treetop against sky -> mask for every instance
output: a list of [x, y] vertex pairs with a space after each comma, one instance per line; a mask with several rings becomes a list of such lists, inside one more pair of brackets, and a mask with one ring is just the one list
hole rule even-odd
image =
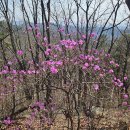
[[[118, 10], [117, 17], [116, 21], [117, 23], [121, 21], [125, 18], [128, 17], [129, 13], [128, 7], [126, 6], [125, 1], [125, 0], [97, 0], [92, 0], [93, 1], [92, 2], [89, 9], [89, 14], [91, 15], [96, 8], [97, 8], [99, 3], [101, 3], [100, 7], [99, 8], [96, 12], [96, 17], [99, 17], [97, 16], [105, 11], [106, 12], [104, 16], [102, 18], [102, 22], [105, 18], [106, 20], [109, 16], [114, 7], [117, 3], [119, 1], [121, 4]], [[76, 7], [75, 0], [51, 0], [51, 10], [52, 14], [50, 15], [53, 15], [54, 10], [58, 11], [58, 15], [60, 13], [59, 17], [63, 15], [61, 5], [61, 3], [64, 9], [65, 9], [65, 13], [69, 15], [68, 5], [71, 6], [71, 11], [74, 12], [75, 12], [72, 17], [73, 21], [75, 22], [77, 21], [76, 14]], [[12, 12], [13, 10], [13, 1], [15, 4], [14, 3], [15, 10], [15, 16], [17, 21], [23, 21], [23, 15], [21, 9], [20, 0], [8, 0], [9, 6], [9, 8]], [[30, 10], [32, 10], [32, 2], [35, 0], [24, 0], [25, 4], [25, 9], [26, 7], [27, 12], [29, 15], [30, 21], [33, 22], [33, 20], [32, 15]], [[82, 0], [80, 5], [85, 11], [86, 9], [86, 3], [89, 0]], [[41, 11], [39, 7], [39, 11], [38, 15], [39, 23], [41, 20]], [[80, 10], [80, 15], [81, 17], [85, 17], [83, 10]], [[114, 16], [110, 19], [109, 23], [112, 23], [114, 18]], [[52, 17], [51, 19], [52, 23], [54, 21]], [[45, 4], [47, 1], [48, 0], [44, 0]], [[122, 24], [125, 25], [125, 22]], [[40, 2], [39, 0], [39, 4], [40, 6]], [[80, 0], [78, 0], [79, 3]]]

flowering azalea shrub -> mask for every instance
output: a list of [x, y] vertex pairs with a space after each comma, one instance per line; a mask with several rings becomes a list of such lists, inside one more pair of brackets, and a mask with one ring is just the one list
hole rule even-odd
[[[21, 100], [24, 98], [23, 106], [25, 106], [25, 110], [30, 110], [31, 113], [26, 124], [29, 129], [35, 120], [40, 120], [41, 124], [46, 125], [51, 125], [53, 121], [53, 114], [56, 110], [53, 107], [51, 97], [55, 102], [56, 107], [57, 105], [57, 110], [61, 112], [65, 115], [66, 119], [71, 122], [71, 128], [73, 128], [73, 116], [75, 112], [78, 117], [82, 112], [88, 117], [92, 117], [90, 113], [92, 106], [98, 106], [102, 107], [107, 106], [113, 107], [111, 106], [117, 107], [120, 102], [123, 107], [129, 107], [128, 98], [128, 94], [120, 91], [125, 89], [124, 82], [128, 80], [126, 75], [123, 80], [121, 78], [123, 74], [117, 75], [117, 71], [119, 66], [115, 61], [110, 54], [108, 54], [103, 50], [90, 49], [84, 51], [84, 45], [85, 43], [83, 39], [78, 40], [74, 40], [68, 39], [60, 40], [58, 43], [52, 44], [47, 43], [47, 38], [42, 38], [39, 29], [35, 26], [36, 36], [37, 42], [35, 43], [41, 50], [38, 56], [39, 62], [35, 62], [34, 58], [29, 55], [34, 54], [34, 49], [29, 47], [28, 52], [21, 50], [17, 50], [17, 56], [8, 61], [8, 63], [3, 65], [0, 74], [0, 84], [1, 82], [0, 92], [1, 104], [3, 104], [1, 116], [14, 115], [20, 111], [19, 104], [21, 104]], [[12, 122], [9, 117], [8, 119], [3, 121], [5, 125], [10, 125]], [[95, 34], [93, 33], [89, 35], [92, 40]], [[122, 101], [117, 102], [121, 94], [123, 95], [121, 98]], [[28, 56], [22, 59], [26, 52]], [[30, 106], [34, 101], [37, 102]], [[27, 31], [32, 31], [32, 28]], [[4, 102], [8, 99], [7, 103]], [[23, 67], [17, 67], [21, 65]], [[45, 104], [41, 102], [46, 102]], [[90, 110], [88, 113], [88, 109]]]
[[34, 104], [30, 105], [29, 112], [30, 113], [28, 118], [26, 120], [25, 124], [28, 129], [35, 125], [35, 122], [37, 122], [37, 128], [39, 125], [39, 128], [46, 128], [44, 129], [51, 127], [52, 123], [53, 123], [53, 119], [50, 114], [51, 114], [51, 112], [55, 110], [55, 105], [51, 103], [50, 104], [39, 102], [35, 102]]
[[[7, 118], [0, 122], [1, 129], [2, 128], [6, 128], [6, 129], [13, 125], [15, 123], [14, 119], [13, 121], [10, 117], [7, 117]], [[4, 127], [5, 126], [7, 127]]]

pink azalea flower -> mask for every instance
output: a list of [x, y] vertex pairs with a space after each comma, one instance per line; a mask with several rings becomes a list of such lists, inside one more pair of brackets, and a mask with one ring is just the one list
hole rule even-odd
[[85, 67], [89, 67], [89, 64], [87, 63], [84, 64]]
[[44, 37], [44, 41], [47, 41], [47, 37]]
[[114, 64], [115, 62], [114, 61], [110, 61], [110, 64]]
[[129, 96], [126, 94], [124, 94], [123, 97], [124, 99], [128, 99]]
[[99, 74], [99, 75], [102, 79], [104, 76], [103, 74]]
[[23, 70], [22, 70], [18, 73], [22, 74], [26, 74], [27, 73]]
[[6, 125], [10, 125], [15, 122], [11, 120], [10, 117], [9, 117], [2, 122]]
[[26, 29], [31, 32], [33, 30], [31, 29], [33, 28], [29, 27]]
[[115, 64], [115, 65], [118, 69], [119, 65], [119, 64]]
[[95, 71], [99, 71], [100, 69], [101, 68], [97, 65], [95, 65], [94, 68]]
[[44, 109], [45, 108], [44, 104], [40, 102], [36, 102], [34, 105], [39, 107], [40, 109]]
[[87, 59], [91, 62], [93, 59], [93, 57], [90, 57]]
[[51, 51], [52, 50], [48, 48], [45, 52], [45, 53], [47, 56], [50, 55]]
[[82, 67], [83, 70], [86, 70], [89, 66], [88, 62], [87, 64], [86, 62]]
[[38, 32], [36, 35], [37, 38], [40, 38], [41, 36], [42, 35]]
[[5, 68], [7, 71], [8, 67], [9, 66], [4, 66], [4, 70]]
[[110, 74], [114, 73], [114, 72], [111, 68], [109, 71]]
[[12, 74], [16, 75], [17, 73], [17, 71], [16, 70], [12, 70]]
[[92, 38], [98, 34], [95, 33], [91, 33], [90, 36]]
[[32, 70], [32, 74], [36, 74], [36, 71], [34, 70]]
[[60, 66], [64, 65], [63, 64], [63, 62], [61, 61], [57, 61], [56, 64]]
[[125, 81], [129, 79], [128, 78], [126, 75], [124, 78]]
[[86, 67], [84, 66], [81, 67], [83, 68], [81, 69], [86, 70]]
[[24, 55], [23, 54], [23, 51], [21, 50], [17, 50], [17, 54], [20, 56]]
[[93, 87], [95, 91], [98, 91], [99, 89], [99, 85], [97, 84], [93, 84]]
[[128, 102], [122, 102], [122, 106], [127, 106], [128, 104]]
[[28, 69], [27, 74], [32, 74], [32, 72], [33, 71], [29, 70]]
[[86, 39], [86, 35], [82, 35], [82, 38], [85, 39]]
[[58, 73], [57, 67], [56, 69], [53, 65], [50, 69], [51, 73], [54, 74]]
[[60, 46], [59, 45], [55, 45], [55, 48], [56, 50], [61, 52], [62, 50]]
[[2, 73], [3, 74], [7, 74], [8, 72], [8, 70], [2, 70], [1, 74]]
[[56, 58], [59, 56], [55, 54], [54, 53], [53, 57]]
[[8, 65], [12, 65], [12, 62], [10, 61], [8, 61]]
[[118, 83], [119, 88], [120, 87], [124, 86], [123, 85], [122, 81], [121, 83]]
[[84, 44], [82, 40], [79, 40], [79, 45], [83, 45]]

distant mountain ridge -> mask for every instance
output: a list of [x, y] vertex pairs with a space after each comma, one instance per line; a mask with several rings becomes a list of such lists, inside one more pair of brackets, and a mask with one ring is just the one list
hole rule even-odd
[[[119, 31], [116, 27], [114, 29], [114, 36], [117, 37], [121, 36], [121, 33], [119, 32], [121, 31], [122, 33], [124, 31], [125, 27], [123, 26], [118, 26], [120, 29], [121, 30]], [[55, 31], [54, 32], [58, 30], [57, 25], [54, 23], [50, 23], [50, 26], [51, 30]], [[112, 35], [112, 29], [110, 29], [108, 30], [103, 32], [103, 34], [107, 35], [109, 37], [113, 36]], [[75, 32], [78, 30], [74, 27], [76, 26], [70, 25], [69, 26], [69, 32], [72, 33], [70, 32]], [[102, 29], [102, 27], [97, 26], [94, 30], [94, 32], [99, 33], [99, 35]], [[25, 26], [23, 21], [16, 21], [17, 26], [25, 27], [23, 26]], [[42, 28], [42, 23], [38, 23], [39, 28]], [[125, 32], [130, 34], [130, 30], [128, 30]], [[65, 27], [63, 25], [59, 25], [63, 28]], [[106, 29], [111, 27], [112, 26], [107, 26]], [[31, 23], [32, 26], [34, 26], [34, 23]], [[85, 32], [85, 26], [84, 28], [84, 34]], [[12, 24], [15, 25], [15, 24], [16, 23]], [[81, 31], [81, 28], [80, 29]]]

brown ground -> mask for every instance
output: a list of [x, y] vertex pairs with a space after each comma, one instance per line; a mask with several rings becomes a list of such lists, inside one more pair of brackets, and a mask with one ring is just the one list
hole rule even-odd
[[[95, 112], [96, 114], [95, 119], [91, 121], [94, 126], [95, 124], [96, 130], [130, 130], [130, 110], [119, 110], [117, 111], [116, 109], [104, 110], [106, 111], [102, 113], [100, 109]], [[70, 130], [67, 127], [67, 120], [63, 114], [58, 114], [58, 115], [55, 120], [55, 121], [51, 127], [51, 129], [49, 130]], [[26, 120], [22, 120], [24, 119], [18, 121], [20, 122], [14, 126], [12, 126], [8, 128], [7, 127], [0, 130], [16, 130], [17, 126], [19, 126], [20, 129], [18, 130], [29, 130], [29, 128], [25, 128], [25, 126]], [[80, 126], [80, 130], [87, 130], [87, 123], [89, 122], [87, 118], [82, 115]], [[41, 128], [39, 121], [34, 121], [32, 127], [33, 125], [33, 129], [31, 130], [47, 130], [48, 126], [46, 125], [43, 129], [43, 127]], [[77, 118], [75, 117], [73, 117], [74, 123], [74, 130], [76, 130], [77, 122]], [[127, 129], [126, 127], [127, 125]]]

